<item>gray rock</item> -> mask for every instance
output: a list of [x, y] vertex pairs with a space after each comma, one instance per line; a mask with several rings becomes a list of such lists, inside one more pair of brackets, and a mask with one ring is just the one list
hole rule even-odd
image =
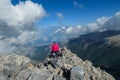
[[53, 68], [57, 68], [57, 66], [56, 61], [57, 63], [56, 58], [55, 60], [54, 58], [49, 61], [50, 66], [51, 64]]
[[52, 80], [67, 80], [63, 77], [58, 75], [54, 75], [54, 79]]
[[76, 66], [72, 68], [71, 72], [71, 76], [70, 80], [84, 80], [84, 68], [82, 67]]
[[13, 79], [9, 78], [5, 76], [0, 76], [0, 80], [15, 80]]
[[15, 78], [18, 80], [40, 80], [38, 79], [43, 80], [51, 80], [51, 78], [52, 74], [48, 73], [50, 72], [46, 70], [48, 69], [44, 69], [46, 68], [39, 70], [41, 69], [36, 68], [34, 69], [28, 69], [24, 70], [18, 74], [19, 75]]
[[9, 55], [0, 55], [0, 76], [6, 76], [11, 78], [14, 77], [24, 68], [25, 64], [26, 64], [31, 61], [30, 60], [30, 59], [24, 56], [17, 55], [13, 54]]
[[42, 75], [34, 73], [35, 74], [31, 74], [31, 76], [26, 80], [50, 80], [50, 75]]

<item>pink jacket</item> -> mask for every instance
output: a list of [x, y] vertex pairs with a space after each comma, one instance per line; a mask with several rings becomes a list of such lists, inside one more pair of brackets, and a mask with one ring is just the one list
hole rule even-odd
[[59, 51], [59, 47], [57, 43], [53, 43], [51, 49], [52, 47], [52, 52], [58, 52]]

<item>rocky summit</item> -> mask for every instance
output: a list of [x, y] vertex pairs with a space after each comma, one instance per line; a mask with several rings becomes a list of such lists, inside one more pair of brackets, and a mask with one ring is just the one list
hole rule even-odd
[[77, 55], [72, 53], [71, 51], [66, 48], [62, 48], [61, 51], [62, 56], [57, 57], [59, 58], [55, 58], [51, 56], [50, 56], [45, 59], [43, 63], [39, 63], [35, 64], [33, 61], [28, 58], [24, 56], [16, 55], [0, 55], [0, 80], [115, 80], [111, 75], [104, 71], [99, 68], [100, 67], [95, 68], [90, 61], [86, 60], [84, 61], [78, 57], [77, 56]]

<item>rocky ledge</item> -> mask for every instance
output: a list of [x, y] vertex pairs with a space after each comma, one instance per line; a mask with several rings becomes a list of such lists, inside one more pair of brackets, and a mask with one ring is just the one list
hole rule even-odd
[[47, 57], [44, 61], [43, 63], [36, 63], [38, 64], [33, 63], [30, 59], [24, 56], [16, 55], [0, 55], [0, 80], [115, 80], [111, 75], [104, 71], [99, 68], [95, 68], [90, 61], [86, 60], [84, 61], [82, 60], [74, 54], [69, 50], [67, 48], [63, 48], [62, 47], [61, 52], [63, 55], [64, 56], [61, 56], [57, 59], [51, 57]]

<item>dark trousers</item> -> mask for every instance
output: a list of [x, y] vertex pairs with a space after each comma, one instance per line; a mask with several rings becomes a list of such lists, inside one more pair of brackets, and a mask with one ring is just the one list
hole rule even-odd
[[58, 56], [59, 52], [57, 50], [56, 52], [52, 52], [50, 53], [54, 56], [52, 57], [57, 57], [58, 59]]

